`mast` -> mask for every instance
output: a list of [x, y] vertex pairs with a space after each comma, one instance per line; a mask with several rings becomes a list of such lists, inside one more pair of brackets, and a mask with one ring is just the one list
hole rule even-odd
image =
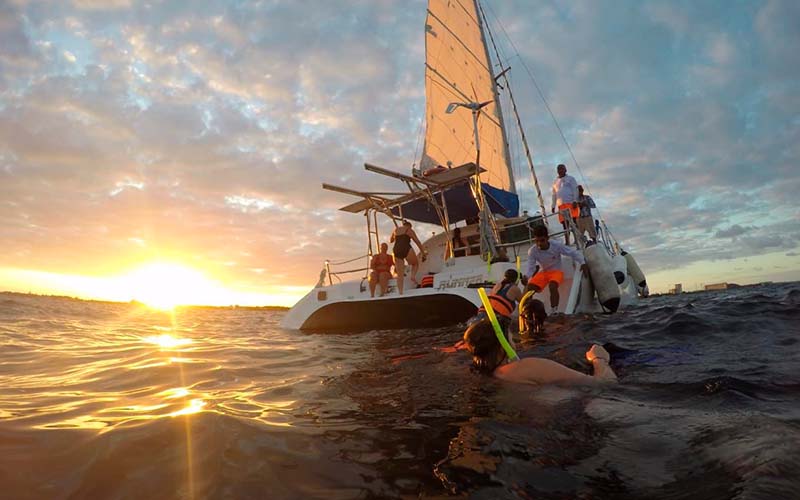
[[[499, 52], [491, 31], [489, 28], [485, 13], [481, 5], [475, 0], [478, 9], [483, 20], [482, 26], [486, 25], [486, 30], [489, 35], [498, 63], [501, 67], [501, 72], [498, 77], [502, 77], [509, 96], [515, 118], [525, 150], [526, 157], [535, 187], [542, 216], [546, 215], [546, 210], [541, 190], [524, 129], [523, 128], [516, 103], [509, 80], [508, 81], [507, 72], [510, 68], [503, 69]], [[498, 100], [498, 110], [502, 119], [501, 109]], [[504, 139], [505, 141], [505, 131], [503, 128]], [[508, 144], [506, 139], [506, 146]]]
[[[485, 16], [483, 16], [483, 11], [478, 0], [473, 0], [474, 2], [478, 26], [487, 62], [488, 60], [491, 79], [491, 85], [492, 93], [495, 99], [495, 108], [499, 120], [503, 146], [503, 154], [508, 172], [509, 179], [511, 179], [509, 191], [516, 194], [516, 189], [509, 151], [507, 136], [504, 125], [504, 120], [498, 87], [492, 71], [491, 58], [484, 30], [488, 30], [488, 25], [484, 28], [485, 22]], [[498, 53], [498, 65], [500, 63]], [[489, 34], [491, 38], [491, 32]]]

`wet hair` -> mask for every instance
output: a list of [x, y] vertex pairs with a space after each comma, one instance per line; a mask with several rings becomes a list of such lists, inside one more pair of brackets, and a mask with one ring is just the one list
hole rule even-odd
[[[489, 320], [487, 319], [481, 319], [468, 327], [464, 334], [463, 338], [468, 351], [473, 355], [473, 367], [481, 373], [490, 375], [501, 364], [506, 356]], [[503, 356], [498, 356], [501, 352]]]
[[517, 281], [518, 277], [518, 272], [514, 269], [507, 269], [504, 274], [504, 277], [502, 281], [505, 284], [510, 283], [514, 283]]
[[536, 237], [549, 237], [549, 233], [547, 227], [543, 225], [538, 225], [533, 228], [533, 236]]

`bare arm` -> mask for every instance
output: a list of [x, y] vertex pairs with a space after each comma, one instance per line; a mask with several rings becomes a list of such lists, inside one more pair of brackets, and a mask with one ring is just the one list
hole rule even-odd
[[498, 378], [512, 382], [531, 384], [593, 384], [597, 382], [594, 377], [578, 372], [549, 359], [537, 358], [523, 358], [518, 361], [500, 366], [495, 370], [494, 375]]
[[571, 369], [551, 360], [539, 358], [524, 358], [508, 364], [502, 365], [495, 370], [494, 375], [498, 378], [512, 382], [534, 384], [583, 384], [594, 385], [617, 381], [617, 377], [608, 363], [610, 356], [604, 348], [595, 344], [586, 353], [586, 359], [592, 362], [594, 373], [592, 377]]

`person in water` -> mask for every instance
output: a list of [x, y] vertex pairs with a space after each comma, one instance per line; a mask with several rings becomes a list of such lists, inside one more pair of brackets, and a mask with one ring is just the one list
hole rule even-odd
[[551, 315], [557, 313], [560, 300], [558, 286], [563, 282], [564, 276], [561, 266], [561, 256], [565, 254], [581, 265], [581, 271], [585, 273], [588, 271], [584, 257], [581, 252], [558, 242], [549, 240], [549, 233], [546, 226], [537, 226], [533, 228], [534, 244], [528, 251], [528, 264], [527, 273], [530, 277], [525, 292], [532, 290], [537, 294], [549, 286], [550, 294]]
[[380, 285], [380, 296], [385, 295], [388, 287], [388, 282], [391, 277], [391, 267], [395, 264], [392, 256], [388, 254], [388, 243], [381, 243], [380, 248], [380, 252], [372, 257], [370, 264], [371, 271], [369, 278], [369, 286], [371, 297], [375, 296], [376, 285]]
[[618, 381], [616, 375], [609, 365], [610, 355], [603, 347], [595, 344], [586, 352], [586, 359], [593, 364], [593, 375], [591, 376], [571, 369], [551, 360], [531, 357], [510, 361], [497, 338], [490, 322], [484, 319], [469, 326], [464, 335], [464, 344], [473, 357], [473, 365], [479, 372], [512, 382], [534, 384], [598, 384]]
[[412, 267], [411, 276], [411, 281], [416, 284], [416, 276], [419, 265], [419, 261], [411, 246], [412, 239], [420, 250], [422, 260], [426, 259], [426, 253], [420, 241], [412, 228], [412, 224], [406, 220], [400, 226], [396, 227], [391, 236], [390, 241], [394, 243], [393, 250], [395, 265], [395, 270], [397, 274], [397, 286], [399, 294], [402, 295], [404, 286], [405, 266], [406, 259]]
[[[503, 330], [507, 331], [508, 327], [511, 323], [513, 313], [522, 297], [522, 292], [517, 284], [518, 274], [516, 270], [512, 269], [507, 269], [501, 282], [495, 284], [488, 296], [489, 301]], [[473, 323], [479, 321], [488, 317], [484, 306], [480, 306], [476, 315], [468, 323]]]
[[534, 298], [535, 291], [530, 291], [525, 293], [519, 303], [519, 331], [521, 335], [525, 333], [539, 335], [544, 333], [544, 325], [547, 315], [544, 305], [540, 300]]

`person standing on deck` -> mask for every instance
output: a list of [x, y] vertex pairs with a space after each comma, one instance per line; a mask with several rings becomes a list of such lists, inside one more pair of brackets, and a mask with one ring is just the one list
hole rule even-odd
[[397, 286], [399, 294], [403, 295], [405, 271], [405, 259], [412, 265], [411, 280], [416, 286], [416, 276], [419, 266], [419, 261], [416, 254], [411, 246], [412, 239], [420, 250], [422, 260], [426, 260], [426, 253], [421, 242], [412, 228], [412, 224], [407, 220], [400, 226], [395, 228], [390, 238], [390, 242], [394, 243], [393, 250], [395, 269], [397, 276]]
[[[559, 213], [558, 217], [565, 231], [568, 227], [562, 211], [569, 210], [571, 217], [577, 221], [579, 217], [580, 213], [578, 202], [578, 195], [577, 182], [574, 177], [567, 175], [567, 168], [563, 163], [557, 166], [557, 177], [552, 187], [552, 202], [551, 211], [555, 214], [557, 206]], [[565, 243], [569, 246], [569, 232], [565, 232]]]
[[582, 185], [578, 185], [578, 190], [579, 194], [578, 198], [578, 202], [580, 209], [580, 216], [578, 220], [578, 230], [580, 235], [583, 236], [587, 230], [593, 242], [596, 242], [597, 235], [593, 218], [590, 210], [597, 207], [591, 196], [584, 194], [584, 189]]
[[540, 292], [547, 286], [550, 291], [551, 314], [557, 313], [560, 300], [558, 286], [563, 282], [564, 276], [561, 265], [561, 256], [565, 255], [581, 265], [581, 271], [586, 273], [588, 269], [583, 254], [577, 250], [560, 243], [549, 240], [549, 234], [546, 226], [536, 226], [533, 231], [534, 245], [530, 247], [528, 253], [527, 270], [526, 274], [529, 278], [525, 291], [533, 290], [536, 294]]

